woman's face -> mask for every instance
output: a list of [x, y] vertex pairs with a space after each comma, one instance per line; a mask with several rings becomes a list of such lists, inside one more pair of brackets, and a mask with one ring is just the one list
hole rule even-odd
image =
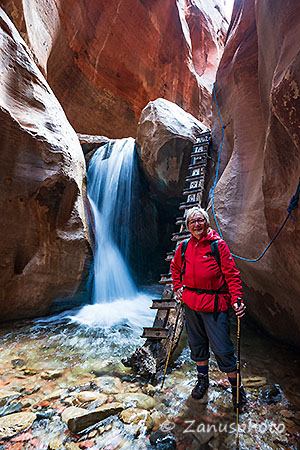
[[193, 236], [198, 240], [207, 234], [207, 229], [208, 227], [206, 222], [204, 218], [201, 213], [195, 213], [194, 215], [189, 218], [188, 227], [188, 229]]

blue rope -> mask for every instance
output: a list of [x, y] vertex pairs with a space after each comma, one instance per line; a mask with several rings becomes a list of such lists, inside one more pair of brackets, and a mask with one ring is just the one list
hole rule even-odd
[[[290, 213], [298, 207], [299, 196], [300, 192], [300, 177], [296, 192], [291, 199], [289, 205], [287, 209], [288, 213], [282, 224], [272, 239], [263, 251], [257, 258], [253, 259], [248, 259], [232, 253], [233, 256], [241, 260], [249, 262], [256, 262], [260, 260], [265, 254], [277, 237], [287, 222], [288, 218], [294, 219]], [[211, 202], [214, 219], [220, 236], [223, 240], [223, 236], [219, 226], [217, 218], [215, 213], [214, 202], [214, 196], [216, 185], [218, 180], [218, 176], [222, 149], [224, 138], [224, 131], [227, 126], [230, 122], [229, 122], [224, 126], [220, 112], [216, 96], [215, 87], [215, 82], [213, 85], [213, 90], [215, 102], [220, 122], [222, 126], [222, 134], [220, 143], [218, 151], [219, 152], [217, 164], [216, 171], [215, 181], [213, 186]]]

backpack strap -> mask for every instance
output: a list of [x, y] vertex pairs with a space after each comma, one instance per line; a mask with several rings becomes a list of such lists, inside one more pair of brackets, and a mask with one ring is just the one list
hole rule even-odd
[[181, 267], [180, 280], [182, 281], [186, 266], [185, 254], [188, 244], [190, 240], [191, 239], [187, 239], [183, 241], [181, 245]]
[[[215, 240], [210, 243], [210, 245], [212, 254], [216, 261], [218, 265], [221, 272], [222, 272], [221, 268], [221, 264], [220, 255], [218, 244], [219, 240]], [[214, 319], [216, 322], [218, 315], [218, 300], [219, 292], [216, 292], [215, 294], [214, 305], [214, 309], [213, 313]], [[220, 290], [224, 290], [226, 287], [227, 286], [225, 280]]]
[[212, 254], [216, 261], [221, 271], [221, 265], [219, 249], [218, 244], [219, 240], [215, 240], [210, 243], [210, 245]]

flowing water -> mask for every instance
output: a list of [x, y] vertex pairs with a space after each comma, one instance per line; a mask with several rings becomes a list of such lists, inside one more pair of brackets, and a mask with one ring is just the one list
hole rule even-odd
[[84, 325], [110, 327], [116, 324], [125, 323], [138, 327], [143, 321], [147, 321], [149, 297], [139, 293], [132, 278], [129, 267], [129, 263], [131, 248], [131, 231], [134, 224], [132, 218], [135, 206], [133, 200], [133, 190], [137, 182], [137, 167], [135, 157], [135, 142], [133, 138], [127, 138], [110, 142], [97, 150], [90, 161], [87, 175], [88, 181], [88, 197], [92, 208], [94, 219], [95, 249], [94, 265], [93, 304], [83, 307], [72, 319]]
[[[100, 148], [91, 160], [88, 175], [89, 188], [88, 192], [95, 219], [96, 244], [93, 305], [87, 305], [79, 311], [69, 311], [56, 316], [4, 325], [0, 331], [0, 450], [40, 449], [45, 450], [78, 450], [87, 448], [108, 450], [171, 449], [183, 450], [212, 449], [236, 449], [235, 432], [235, 416], [232, 409], [229, 385], [212, 357], [210, 369], [210, 390], [202, 401], [192, 400], [190, 393], [196, 378], [194, 364], [190, 358], [185, 337], [181, 339], [178, 354], [167, 377], [163, 391], [138, 378], [130, 368], [124, 367], [121, 361], [144, 343], [140, 336], [143, 326], [151, 326], [155, 312], [149, 308], [152, 298], [160, 298], [160, 287], [148, 288], [147, 292], [138, 292], [128, 270], [131, 246], [130, 239], [132, 190], [134, 183], [134, 140], [128, 139]], [[299, 354], [259, 335], [256, 330], [243, 323], [242, 346], [242, 373], [249, 400], [249, 411], [240, 418], [240, 449], [296, 449], [300, 435]], [[86, 391], [99, 395], [99, 390], [107, 406], [118, 400], [120, 395], [148, 395], [140, 407], [148, 418], [142, 425], [134, 425], [136, 411], [131, 414], [132, 424], [116, 413], [83, 432], [72, 433], [62, 420], [66, 407], [82, 407], [84, 411], [94, 410], [100, 403], [81, 399]], [[35, 412], [36, 418], [29, 430], [10, 438], [4, 438], [5, 430], [2, 421], [14, 416], [6, 414], [21, 411]], [[14, 391], [13, 399], [3, 403], [1, 399], [6, 391]], [[236, 335], [236, 325], [233, 319], [232, 330]], [[123, 399], [123, 407], [128, 408], [128, 403]], [[138, 400], [131, 400], [133, 406]]]
[[132, 225], [131, 217], [134, 206], [132, 203], [134, 175], [136, 171], [135, 160], [135, 141], [131, 138], [114, 141], [97, 149], [90, 162], [87, 176], [88, 180], [88, 196], [91, 204], [94, 217], [94, 228], [96, 245], [95, 249], [94, 274], [93, 303], [101, 303], [123, 298], [132, 298], [138, 293], [131, 276], [128, 267], [130, 252], [130, 240]]
[[[91, 447], [95, 450], [175, 448], [170, 436], [176, 440], [177, 449], [235, 449], [235, 416], [232, 410], [229, 385], [213, 359], [210, 366], [210, 386], [208, 396], [200, 401], [194, 400], [189, 396], [196, 378], [194, 363], [190, 360], [188, 347], [183, 336], [179, 355], [173, 363], [161, 393], [160, 386], [150, 387], [121, 363], [121, 359], [131, 354], [144, 341], [140, 338], [141, 326], [149, 326], [152, 321], [148, 292], [143, 301], [139, 298], [131, 304], [140, 309], [141, 317], [140, 324], [131, 319], [112, 322], [106, 326], [88, 326], [74, 322], [75, 312], [67, 312], [57, 316], [31, 321], [25, 321], [3, 327], [0, 333], [0, 393], [6, 390], [19, 392], [20, 399], [14, 402], [22, 402], [22, 411], [34, 411], [38, 417], [28, 432], [16, 437], [19, 441], [0, 439], [0, 448], [8, 450], [60, 448], [70, 450]], [[250, 404], [249, 412], [240, 417], [240, 449], [296, 449], [300, 434], [299, 355], [295, 352], [259, 335], [255, 329], [243, 325], [242, 346], [242, 374]], [[63, 409], [72, 405], [92, 409], [96, 406], [91, 403], [80, 404], [77, 397], [80, 391], [99, 391], [99, 387], [107, 396], [107, 402], [113, 401], [117, 393], [146, 393], [152, 396], [154, 403], [150, 410], [157, 430], [167, 436], [169, 446], [154, 447], [148, 438], [154, 434], [150, 429], [137, 433], [133, 425], [126, 424], [116, 415], [105, 420], [85, 432], [75, 434], [70, 432], [61, 419]], [[158, 297], [158, 292], [151, 292], [151, 297]], [[54, 447], [56, 441], [62, 442], [61, 446]], [[234, 335], [237, 329], [233, 323], [232, 330]]]

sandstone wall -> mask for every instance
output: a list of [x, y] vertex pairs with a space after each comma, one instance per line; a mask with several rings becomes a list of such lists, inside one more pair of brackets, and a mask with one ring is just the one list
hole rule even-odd
[[[215, 203], [218, 219], [225, 238], [234, 253], [249, 258], [257, 257], [271, 239], [285, 218], [288, 204], [297, 187], [300, 171], [300, 90], [300, 61], [298, 40], [300, 33], [300, 6], [292, 0], [236, 0], [232, 19], [223, 56], [217, 73], [216, 92], [224, 124], [232, 118], [232, 123], [226, 128], [221, 169], [222, 175], [216, 188]], [[248, 263], [237, 260], [246, 288], [247, 302], [250, 312], [262, 326], [275, 336], [300, 345], [300, 305], [299, 301], [300, 281], [300, 212], [296, 209], [294, 223], [290, 220], [275, 243], [260, 262]], [[220, 141], [220, 122], [214, 109], [213, 130], [215, 141]]]
[[53, 299], [74, 294], [80, 282], [88, 249], [84, 222], [83, 197], [83, 182], [85, 171], [84, 157], [76, 134], [70, 125], [60, 105], [43, 76], [35, 64], [25, 43], [4, 11], [0, 7], [0, 65], [1, 69], [0, 88], [0, 178], [1, 182], [0, 207], [1, 236], [0, 243], [1, 262], [0, 267], [0, 320], [7, 320], [12, 318], [37, 316], [46, 312]]
[[211, 106], [211, 87], [222, 51], [227, 24], [222, 11], [223, 2], [219, 0], [114, 0], [79, 0], [75, 2], [68, 0], [50, 0], [42, 3], [38, 0], [1, 0], [5, 8], [31, 49], [37, 62], [62, 105], [72, 125], [78, 133], [105, 135], [112, 138], [128, 136], [135, 136], [137, 123], [140, 113], [149, 101], [161, 97], [174, 102], [206, 124], [210, 124]]

